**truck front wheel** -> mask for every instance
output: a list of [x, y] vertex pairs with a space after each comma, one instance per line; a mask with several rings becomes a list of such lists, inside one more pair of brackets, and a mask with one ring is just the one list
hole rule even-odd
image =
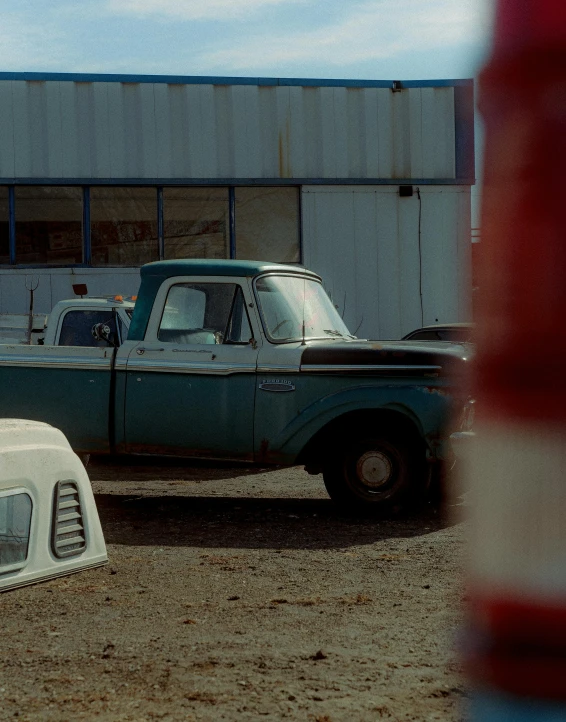
[[424, 455], [404, 441], [385, 437], [375, 437], [348, 441], [329, 458], [323, 468], [323, 477], [326, 488], [332, 500], [341, 507], [353, 512], [365, 512], [401, 504], [407, 500], [411, 490], [415, 489], [424, 466]]

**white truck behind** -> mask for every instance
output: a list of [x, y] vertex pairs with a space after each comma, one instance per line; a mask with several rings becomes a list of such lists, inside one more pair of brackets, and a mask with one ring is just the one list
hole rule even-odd
[[60, 301], [54, 307], [49, 315], [33, 314], [31, 326], [29, 314], [0, 314], [0, 344], [17, 344], [59, 346], [119, 346], [126, 339], [136, 298], [116, 295], [108, 297], [86, 297]]

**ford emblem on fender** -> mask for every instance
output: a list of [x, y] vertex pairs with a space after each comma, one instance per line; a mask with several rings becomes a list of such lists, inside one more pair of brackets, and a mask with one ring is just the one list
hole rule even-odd
[[266, 391], [279, 392], [295, 391], [295, 385], [290, 382], [281, 380], [265, 380], [259, 384], [259, 388]]

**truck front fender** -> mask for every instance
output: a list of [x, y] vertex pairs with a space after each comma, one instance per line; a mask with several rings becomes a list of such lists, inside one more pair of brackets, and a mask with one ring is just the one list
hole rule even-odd
[[271, 438], [264, 434], [261, 440], [259, 460], [270, 463], [293, 464], [310, 441], [326, 427], [345, 415], [357, 412], [386, 411], [396, 412], [412, 423], [416, 431], [433, 455], [437, 440], [441, 438], [448, 419], [451, 397], [444, 389], [420, 384], [414, 384], [401, 387], [396, 385], [380, 387], [364, 386], [339, 391], [320, 398], [300, 409], [297, 415], [281, 431]]

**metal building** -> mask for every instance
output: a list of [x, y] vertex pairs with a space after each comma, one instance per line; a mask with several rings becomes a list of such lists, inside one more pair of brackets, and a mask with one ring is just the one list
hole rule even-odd
[[369, 338], [397, 338], [421, 324], [470, 319], [470, 186], [474, 183], [473, 88], [472, 80], [398, 81], [297, 80], [250, 78], [0, 73], [0, 313], [24, 313], [29, 305], [26, 286], [37, 285], [35, 311], [47, 313], [57, 301], [72, 296], [72, 283], [87, 282], [90, 294], [136, 293], [140, 264], [163, 257], [226, 257], [302, 263], [319, 273], [353, 333]]

